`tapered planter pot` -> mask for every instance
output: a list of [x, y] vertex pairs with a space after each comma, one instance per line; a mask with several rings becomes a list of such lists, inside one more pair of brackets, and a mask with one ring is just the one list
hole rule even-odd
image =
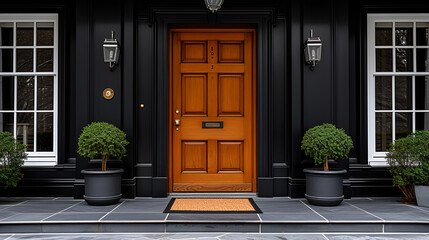
[[323, 169], [305, 169], [303, 170], [306, 175], [306, 192], [305, 196], [309, 203], [316, 205], [323, 206], [336, 206], [340, 204], [344, 199], [343, 190], [343, 176], [347, 171], [343, 169], [332, 169], [329, 171], [323, 171]]
[[421, 185], [415, 185], [414, 188], [415, 188], [415, 192], [417, 204], [418, 206], [429, 207], [429, 186]]
[[109, 205], [117, 203], [122, 197], [121, 190], [121, 175], [124, 169], [112, 169], [105, 171], [101, 171], [97, 169], [87, 169], [80, 172], [84, 174], [85, 182], [85, 193], [84, 198], [88, 204], [93, 205]]

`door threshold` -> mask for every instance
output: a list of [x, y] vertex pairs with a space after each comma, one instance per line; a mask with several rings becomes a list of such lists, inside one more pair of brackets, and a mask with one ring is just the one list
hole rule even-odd
[[250, 198], [257, 197], [256, 193], [247, 192], [243, 193], [242, 192], [222, 193], [217, 192], [213, 193], [207, 192], [191, 192], [193, 193], [188, 192], [184, 193], [180, 192], [172, 192], [174, 193], [169, 193], [169, 196], [172, 197], [191, 198], [199, 197], [204, 198], [212, 198], [210, 197], [217, 198], [221, 197], [224, 198]]

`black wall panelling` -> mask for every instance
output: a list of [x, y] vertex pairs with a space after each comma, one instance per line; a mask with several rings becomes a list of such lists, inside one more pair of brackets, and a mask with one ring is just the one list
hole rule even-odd
[[290, 135], [286, 136], [290, 143], [290, 153], [288, 154], [290, 166], [290, 177], [288, 185], [288, 195], [292, 197], [304, 195], [302, 194], [298, 194], [296, 189], [303, 189], [299, 187], [303, 185], [297, 179], [302, 179], [301, 161], [302, 157], [302, 151], [296, 151], [296, 149], [300, 149], [300, 143], [303, 130], [303, 126], [302, 121], [303, 117], [302, 104], [302, 88], [303, 64], [302, 49], [303, 44], [302, 27], [302, 5], [301, 1], [291, 1], [291, 5], [289, 13], [290, 23], [289, 25], [290, 33], [288, 37], [290, 44], [287, 46], [290, 54], [287, 57], [289, 63], [289, 74], [287, 75], [290, 80], [288, 81], [290, 86], [290, 96], [287, 100], [286, 106], [288, 107], [290, 114], [290, 125], [286, 124], [290, 130]]
[[273, 187], [273, 196], [286, 196], [288, 192], [287, 187], [288, 186], [287, 182], [289, 163], [285, 161], [290, 159], [286, 157], [287, 146], [286, 137], [286, 128], [289, 123], [286, 112], [286, 100], [289, 96], [288, 92], [287, 83], [290, 79], [286, 77], [287, 71], [287, 67], [286, 56], [288, 56], [287, 48], [286, 47], [288, 43], [287, 38], [287, 25], [286, 18], [278, 16], [276, 20], [271, 35], [271, 42], [272, 48], [271, 53], [271, 64], [269, 64], [270, 68], [271, 76], [269, 95], [269, 131], [270, 135], [269, 144], [270, 150], [269, 150], [272, 166], [272, 177], [274, 178]]
[[[90, 114], [91, 104], [90, 97], [92, 73], [92, 69], [90, 64], [92, 58], [90, 52], [92, 46], [90, 43], [92, 28], [90, 22], [92, 21], [91, 17], [92, 3], [84, 0], [76, 1], [76, 49], [80, 49], [76, 53], [76, 78], [75, 82], [76, 86], [76, 101], [75, 105], [76, 111], [76, 141], [81, 132], [82, 128], [90, 122]], [[75, 177], [76, 179], [74, 185], [75, 187], [74, 198], [81, 198], [84, 193], [84, 182], [83, 177], [80, 171], [88, 167], [88, 163], [86, 159], [76, 154], [76, 168]]]
[[152, 187], [153, 163], [155, 156], [155, 127], [155, 117], [154, 117], [156, 109], [155, 100], [155, 67], [154, 60], [155, 56], [154, 47], [154, 33], [155, 31], [152, 23], [149, 23], [148, 19], [139, 19], [137, 22], [137, 60], [136, 65], [137, 81], [136, 83], [138, 91], [137, 97], [138, 101], [137, 105], [144, 104], [144, 108], [138, 110], [136, 125], [138, 130], [137, 155], [136, 172], [137, 190], [137, 196], [152, 196]]
[[[82, 128], [91, 122], [100, 121], [111, 123], [126, 132], [130, 145], [127, 146], [127, 156], [121, 161], [111, 159], [108, 163], [108, 168], [120, 167], [125, 169], [122, 179], [122, 192], [124, 197], [135, 197], [134, 160], [134, 146], [135, 142], [134, 127], [134, 114], [136, 107], [134, 80], [134, 29], [133, 0], [125, 1], [78, 1], [76, 14], [77, 28], [76, 39], [77, 43], [76, 62], [77, 71], [76, 80], [76, 89], [79, 89], [79, 95], [76, 99], [76, 138], [80, 135]], [[120, 63], [112, 70], [104, 63], [102, 46], [105, 38], [110, 38], [112, 29], [121, 47]], [[99, 160], [92, 161], [88, 164], [88, 160], [77, 156], [76, 189], [75, 197], [82, 197], [83, 191], [83, 178], [80, 172], [83, 168], [94, 167], [99, 167]], [[114, 97], [109, 100], [104, 99], [102, 93], [105, 88], [110, 88], [114, 90]]]
[[127, 190], [124, 191], [127, 197], [136, 197], [136, 185], [134, 177], [135, 176], [136, 150], [137, 137], [135, 133], [136, 126], [135, 125], [136, 121], [135, 112], [138, 108], [139, 104], [136, 103], [135, 78], [135, 44], [134, 5], [133, 0], [124, 0], [122, 6], [122, 37], [123, 45], [121, 49], [123, 58], [121, 62], [123, 71], [122, 72], [122, 110], [121, 114], [122, 118], [122, 128], [127, 134], [127, 138], [130, 143], [127, 147], [127, 155], [125, 161], [126, 161], [123, 167], [125, 171], [122, 177], [126, 179], [127, 185]]

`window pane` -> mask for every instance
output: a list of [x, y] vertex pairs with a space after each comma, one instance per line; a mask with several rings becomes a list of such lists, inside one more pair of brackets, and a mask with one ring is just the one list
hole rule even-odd
[[395, 139], [403, 138], [412, 133], [412, 113], [396, 113], [395, 116], [396, 125], [395, 128], [396, 134]]
[[392, 58], [392, 49], [376, 49], [376, 71], [379, 72], [392, 72], [393, 70], [393, 66], [392, 68], [393, 63]]
[[15, 78], [11, 77], [0, 76], [0, 94], [1, 92], [0, 101], [0, 110], [14, 110], [14, 79]]
[[412, 77], [408, 76], [397, 76], [395, 79], [395, 108], [398, 110], [412, 110]]
[[376, 87], [375, 91], [376, 103], [376, 110], [391, 110], [392, 108], [392, 79], [391, 77], [383, 76], [382, 77], [378, 76], [379, 77], [375, 77], [375, 83]]
[[33, 72], [33, 49], [17, 49], [16, 52], [16, 71], [19, 72]]
[[22, 76], [23, 77], [18, 77], [17, 82], [18, 85], [17, 90], [17, 109], [20, 110], [33, 110], [34, 108], [34, 77]]
[[402, 49], [396, 49], [396, 71], [399, 72], [413, 72], [413, 49], [406, 49], [400, 48]]
[[424, 130], [429, 131], [429, 113], [425, 112], [427, 113], [416, 113], [416, 130]]
[[375, 32], [376, 46], [392, 46], [392, 27], [394, 25], [390, 22], [378, 22], [374, 24], [376, 28]]
[[22, 143], [28, 145], [27, 147], [27, 151], [33, 151], [34, 149], [34, 114], [32, 113], [17, 113], [17, 140]]
[[416, 44], [419, 46], [427, 46], [429, 45], [428, 38], [428, 33], [429, 23], [416, 23]]
[[13, 49], [0, 49], [0, 61], [1, 59], [0, 66], [0, 72], [12, 72], [13, 70]]
[[37, 84], [38, 91], [37, 92], [37, 109], [40, 110], [53, 110], [53, 93], [54, 95], [53, 88], [53, 77], [38, 77]]
[[9, 132], [13, 134], [14, 122], [14, 113], [0, 113], [0, 131], [3, 132]]
[[37, 49], [37, 72], [52, 72], [53, 70], [53, 49]]
[[13, 23], [0, 23], [0, 46], [13, 46]]
[[415, 79], [415, 98], [416, 110], [429, 110], [429, 76], [416, 76]]
[[413, 45], [413, 23], [396, 23], [395, 26], [396, 27], [395, 32], [396, 38], [395, 36], [396, 42], [396, 46], [409, 46]]
[[34, 46], [34, 23], [30, 22], [31, 23], [23, 23], [19, 22], [18, 24], [17, 22], [16, 37], [17, 46]]
[[53, 32], [54, 23], [50, 22], [46, 22], [48, 23], [37, 23], [37, 46], [53, 46], [54, 44], [54, 30]]
[[53, 113], [37, 113], [37, 151], [47, 151], [52, 152], [53, 150]]
[[376, 151], [381, 152], [383, 152], [387, 150], [390, 145], [392, 141], [392, 113], [376, 113]]
[[429, 49], [416, 49], [416, 60], [417, 72], [429, 72], [428, 59], [428, 57]]

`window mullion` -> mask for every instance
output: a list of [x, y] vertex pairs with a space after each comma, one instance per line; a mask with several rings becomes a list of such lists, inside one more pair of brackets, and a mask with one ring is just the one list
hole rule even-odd
[[34, 130], [33, 140], [34, 152], [36, 152], [37, 146], [37, 98], [38, 80], [38, 76], [34, 76]]
[[396, 76], [392, 76], [392, 140], [393, 142], [396, 138], [396, 101], [396, 85], [395, 87], [396, 80]]
[[[392, 72], [396, 73], [396, 38], [395, 40], [396, 32], [396, 21], [393, 21], [392, 24], [392, 52], [393, 50], [392, 57]], [[375, 39], [374, 40], [375, 42]], [[393, 92], [393, 89], [392, 90]]]
[[416, 113], [415, 100], [416, 96], [415, 91], [415, 76], [412, 76], [412, 112], [412, 132], [415, 132], [416, 130]]
[[[33, 152], [36, 152], [37, 146], [37, 76], [34, 76], [34, 95], [33, 93], [34, 98], [33, 103], [34, 101], [33, 122]], [[36, 30], [37, 32], [37, 26], [35, 20], [33, 23], [33, 29], [34, 27], [33, 34], [33, 72], [35, 73], [37, 70], [37, 51], [36, 47], [37, 39], [36, 40], [37, 36]]]
[[17, 102], [17, 87], [18, 89], [17, 82], [17, 76], [15, 76], [14, 79], [14, 111], [13, 130], [13, 134], [15, 139], [17, 139], [17, 107], [18, 103]]
[[[417, 28], [417, 21], [414, 21], [413, 24], [413, 48], [414, 46], [413, 55], [413, 69], [416, 74], [417, 71], [417, 32], [416, 34]], [[416, 114], [415, 109], [416, 111], [415, 104], [415, 75], [413, 75], [412, 78], [412, 124], [412, 132], [415, 132], [416, 130]]]

